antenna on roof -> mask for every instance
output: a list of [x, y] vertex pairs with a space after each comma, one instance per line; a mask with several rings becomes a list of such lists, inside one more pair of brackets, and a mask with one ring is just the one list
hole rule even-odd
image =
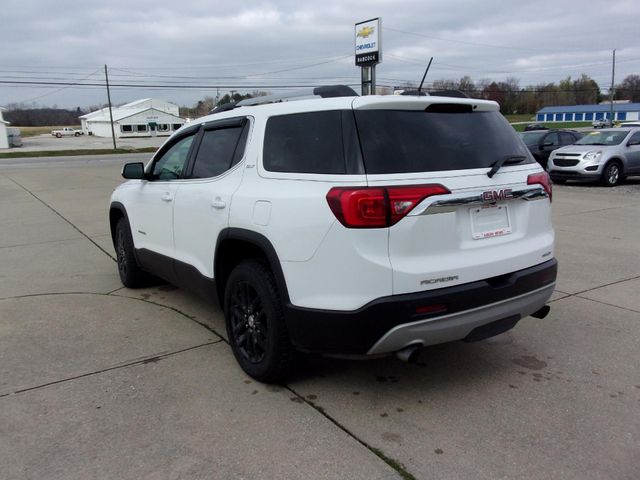
[[433, 57], [431, 57], [427, 67], [424, 74], [422, 78], [422, 80], [418, 89], [418, 96], [420, 96], [421, 95], [421, 91], [427, 74], [428, 72], [433, 59]]

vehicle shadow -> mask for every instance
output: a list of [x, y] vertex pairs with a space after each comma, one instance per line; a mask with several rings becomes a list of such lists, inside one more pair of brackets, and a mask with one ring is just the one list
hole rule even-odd
[[512, 333], [508, 332], [491, 339], [473, 343], [455, 342], [427, 347], [421, 350], [415, 362], [407, 363], [400, 360], [394, 355], [365, 360], [332, 358], [315, 355], [301, 355], [289, 383], [293, 385], [319, 381], [333, 383], [337, 386], [343, 384], [350, 388], [354, 385], [367, 385], [369, 389], [378, 387], [383, 389], [392, 384], [400, 384], [398, 388], [418, 389], [423, 392], [432, 389], [445, 390], [449, 387], [453, 389], [483, 381], [493, 377], [510, 376], [523, 369], [513, 361], [528, 355], [533, 358], [527, 350], [516, 344]]

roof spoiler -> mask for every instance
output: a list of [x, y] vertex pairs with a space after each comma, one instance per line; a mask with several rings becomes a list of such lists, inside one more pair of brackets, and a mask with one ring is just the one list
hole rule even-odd
[[467, 94], [459, 90], [441, 90], [426, 92], [415, 90], [405, 90], [398, 94], [404, 96], [438, 96], [442, 97], [465, 98], [470, 98]]

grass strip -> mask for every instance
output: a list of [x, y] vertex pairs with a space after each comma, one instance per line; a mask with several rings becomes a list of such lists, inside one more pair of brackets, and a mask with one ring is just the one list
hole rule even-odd
[[[545, 126], [550, 129], [570, 129], [582, 127], [592, 127], [591, 121], [587, 122], [538, 122], [532, 121], [531, 123], [541, 124]], [[515, 130], [519, 132], [524, 131], [524, 128], [528, 125], [524, 124], [511, 125]]]
[[73, 156], [90, 155], [122, 154], [139, 153], [155, 153], [158, 148], [156, 147], [146, 147], [144, 148], [118, 149], [90, 149], [68, 150], [42, 151], [29, 151], [21, 152], [17, 151], [11, 152], [4, 152], [0, 153], [0, 158], [22, 158], [45, 157]]

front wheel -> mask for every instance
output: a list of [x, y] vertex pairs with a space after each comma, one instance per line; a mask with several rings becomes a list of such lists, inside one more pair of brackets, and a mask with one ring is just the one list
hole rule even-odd
[[135, 257], [133, 241], [128, 220], [123, 217], [117, 222], [115, 233], [115, 241], [116, 257], [119, 275], [122, 283], [125, 287], [132, 288], [140, 288], [148, 285], [151, 276], [141, 269], [138, 264]]
[[61, 138], [62, 136], [62, 134], [60, 133], [56, 133], [56, 138]]
[[602, 178], [601, 180], [603, 185], [608, 187], [612, 187], [616, 185], [621, 181], [622, 177], [622, 173], [621, 168], [619, 162], [613, 161], [606, 165], [602, 174]]
[[263, 262], [256, 260], [247, 260], [240, 263], [232, 272], [226, 284], [224, 305], [227, 334], [234, 355], [240, 366], [248, 375], [261, 382], [270, 383], [282, 381], [286, 378], [292, 362], [293, 350], [286, 327], [279, 292], [272, 273]]

